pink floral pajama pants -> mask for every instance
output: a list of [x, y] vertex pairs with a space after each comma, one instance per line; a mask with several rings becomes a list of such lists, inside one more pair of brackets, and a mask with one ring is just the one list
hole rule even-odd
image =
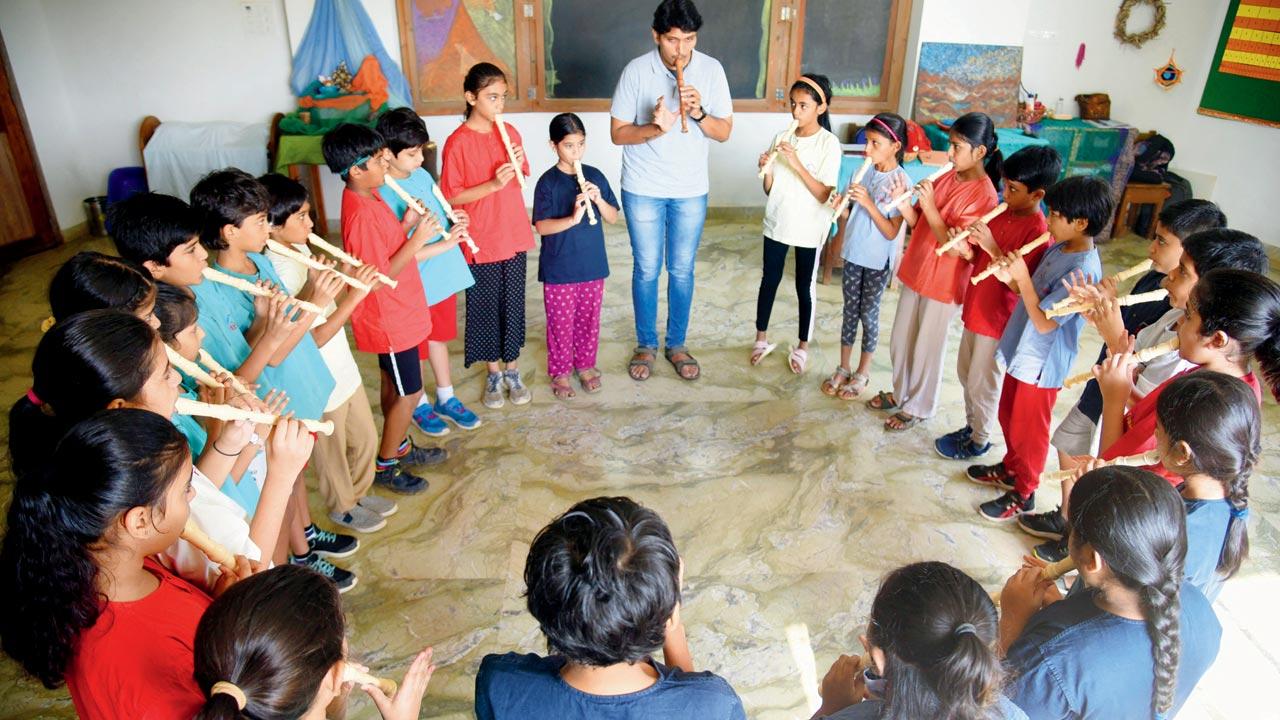
[[560, 284], [544, 283], [544, 303], [546, 312], [547, 344], [547, 371], [551, 377], [569, 374], [573, 370], [586, 370], [595, 367], [599, 340], [600, 316], [603, 296], [604, 278], [577, 283]]

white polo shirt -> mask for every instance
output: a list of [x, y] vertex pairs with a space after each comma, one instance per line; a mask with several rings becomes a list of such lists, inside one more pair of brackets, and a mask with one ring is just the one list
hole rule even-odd
[[[639, 195], [663, 198], [686, 198], [704, 196], [709, 190], [708, 161], [710, 140], [691, 118], [688, 123], [689, 133], [682, 133], [678, 117], [667, 133], [640, 144], [624, 145], [621, 186], [624, 191]], [[656, 47], [651, 51], [630, 61], [624, 69], [614, 93], [610, 113], [614, 119], [638, 125], [653, 123], [653, 109], [660, 96], [672, 113], [678, 113], [679, 103], [675, 74], [664, 65]], [[726, 76], [720, 61], [694, 50], [684, 73], [685, 83], [696, 88], [701, 95], [703, 112], [719, 118], [732, 116], [732, 100]]]

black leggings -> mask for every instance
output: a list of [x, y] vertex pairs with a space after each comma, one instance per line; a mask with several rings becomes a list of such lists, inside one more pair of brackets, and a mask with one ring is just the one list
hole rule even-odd
[[[757, 302], [756, 330], [764, 333], [767, 329], [777, 290], [782, 278], [787, 254], [793, 246], [777, 242], [766, 236], [763, 245], [763, 271]], [[799, 339], [805, 343], [809, 340], [813, 319], [813, 293], [816, 280], [816, 261], [818, 249], [795, 247], [795, 285], [799, 308]]]

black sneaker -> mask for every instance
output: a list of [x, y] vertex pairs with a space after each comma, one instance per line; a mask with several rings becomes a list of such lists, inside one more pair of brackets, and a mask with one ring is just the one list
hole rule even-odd
[[429, 448], [416, 445], [410, 439], [410, 447], [406, 453], [398, 458], [402, 464], [417, 466], [429, 466], [444, 462], [448, 456], [447, 450], [440, 448]]
[[375, 474], [374, 483], [399, 494], [417, 494], [427, 490], [429, 483], [425, 479], [414, 475], [404, 470], [399, 462], [385, 468], [378, 469]]
[[1046, 562], [1053, 563], [1060, 561], [1069, 555], [1067, 544], [1065, 540], [1050, 540], [1035, 547], [1032, 552], [1033, 556]]
[[1014, 479], [1002, 462], [994, 465], [975, 465], [969, 466], [966, 472], [966, 476], [970, 481], [983, 486], [998, 488], [1004, 490], [1012, 490]]
[[1037, 513], [1027, 513], [1018, 516], [1017, 521], [1018, 527], [1028, 534], [1033, 536], [1055, 541], [1062, 540], [1066, 533], [1065, 521], [1061, 513], [1061, 505], [1052, 511]]
[[1006, 523], [1014, 520], [1019, 513], [1028, 512], [1034, 510], [1034, 494], [1024, 499], [1015, 491], [1011, 490], [994, 500], [979, 505], [979, 514], [989, 521], [999, 523]]
[[338, 558], [348, 557], [355, 553], [359, 546], [359, 541], [355, 536], [317, 529], [313, 537], [308, 537], [308, 544], [312, 553], [323, 557]]
[[345, 593], [356, 586], [358, 580], [355, 574], [351, 572], [338, 567], [324, 559], [318, 557], [314, 552], [302, 558], [290, 557], [290, 563], [307, 567], [326, 577], [335, 584], [339, 593]]

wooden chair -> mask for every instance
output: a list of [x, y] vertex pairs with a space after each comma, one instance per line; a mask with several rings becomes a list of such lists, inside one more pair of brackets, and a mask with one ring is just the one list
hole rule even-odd
[[1121, 238], [1129, 233], [1136, 214], [1141, 205], [1153, 205], [1153, 220], [1145, 237], [1153, 238], [1155, 234], [1155, 218], [1160, 212], [1164, 203], [1172, 194], [1169, 184], [1165, 183], [1154, 184], [1150, 183], [1128, 183], [1118, 204], [1112, 230], [1112, 238]]

